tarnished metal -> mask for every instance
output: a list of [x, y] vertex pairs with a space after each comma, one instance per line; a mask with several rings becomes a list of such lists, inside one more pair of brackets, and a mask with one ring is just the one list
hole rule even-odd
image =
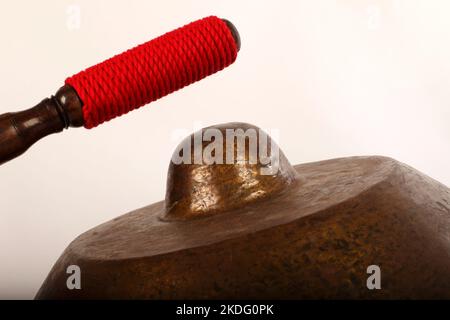
[[[36, 298], [76, 298], [217, 299], [272, 298], [276, 299], [329, 298], [359, 299], [450, 298], [450, 192], [447, 187], [408, 166], [387, 157], [350, 157], [292, 166], [280, 152], [280, 172], [271, 176], [259, 175], [261, 166], [248, 163], [248, 156], [243, 162], [223, 165], [197, 164], [170, 165], [166, 200], [126, 214], [86, 232], [72, 242], [56, 263], [38, 293]], [[83, 290], [67, 290], [67, 267], [74, 264], [81, 268]], [[381, 289], [371, 289], [367, 285], [370, 266], [380, 267]], [[245, 124], [226, 124], [215, 127], [221, 131], [227, 128], [255, 128]]]

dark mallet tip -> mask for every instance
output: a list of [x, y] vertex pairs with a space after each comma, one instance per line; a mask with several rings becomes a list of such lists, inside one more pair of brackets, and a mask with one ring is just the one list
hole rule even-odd
[[236, 44], [237, 48], [238, 52], [239, 51], [241, 46], [241, 42], [239, 33], [233, 23], [226, 19], [222, 19], [226, 24], [231, 32]]

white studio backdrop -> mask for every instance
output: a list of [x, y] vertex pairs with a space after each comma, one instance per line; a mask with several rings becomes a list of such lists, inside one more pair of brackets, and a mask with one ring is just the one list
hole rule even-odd
[[2, 99], [0, 114], [29, 108], [56, 91], [66, 77], [115, 54], [196, 19], [212, 14], [232, 20], [241, 34], [242, 47], [235, 64], [221, 72], [149, 105], [91, 130], [73, 129], [45, 138], [20, 157], [0, 167], [0, 298], [32, 298], [62, 251], [76, 236], [100, 223], [132, 210], [164, 199], [166, 173], [172, 151], [181, 139], [176, 133], [183, 129], [187, 134], [199, 127], [233, 121], [248, 122], [264, 128], [278, 130], [280, 146], [292, 164], [356, 155], [386, 155], [406, 163], [450, 186], [450, 89], [450, 1], [387, 0], [255, 1], [158, 1], [140, 0], [118, 1], [82, 0], [26, 1], [2, 2], [0, 13], [0, 95]]

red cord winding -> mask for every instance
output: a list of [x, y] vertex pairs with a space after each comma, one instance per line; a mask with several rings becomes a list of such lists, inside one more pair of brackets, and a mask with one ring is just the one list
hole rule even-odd
[[231, 32], [225, 22], [215, 16], [211, 16], [191, 23], [113, 57], [66, 79], [65, 83], [72, 86], [77, 92], [83, 103], [84, 126], [91, 129], [104, 122], [147, 104], [183, 87], [221, 70], [235, 61], [237, 54], [237, 47]]

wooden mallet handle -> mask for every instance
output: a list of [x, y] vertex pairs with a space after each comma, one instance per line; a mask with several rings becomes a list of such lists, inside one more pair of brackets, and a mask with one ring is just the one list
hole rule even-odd
[[104, 122], [147, 104], [218, 71], [233, 63], [240, 48], [240, 40], [238, 32], [230, 21], [212, 16], [196, 21], [122, 53], [66, 79], [65, 85], [58, 90], [55, 95], [45, 99], [34, 107], [28, 110], [0, 115], [0, 164], [19, 156], [38, 140], [50, 134], [60, 132], [65, 128], [82, 126], [92, 128]]
[[55, 95], [50, 98], [45, 99], [35, 106], [27, 110], [0, 115], [0, 165], [22, 154], [32, 145], [37, 141], [46, 136], [51, 134], [60, 132], [69, 127], [79, 127], [83, 126], [82, 103], [74, 89], [67, 84], [59, 89]]

